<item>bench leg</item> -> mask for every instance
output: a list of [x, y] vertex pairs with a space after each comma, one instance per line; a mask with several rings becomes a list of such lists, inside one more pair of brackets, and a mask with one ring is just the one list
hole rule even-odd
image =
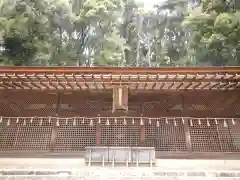
[[105, 164], [104, 159], [104, 155], [102, 158], [102, 166], [103, 168]]

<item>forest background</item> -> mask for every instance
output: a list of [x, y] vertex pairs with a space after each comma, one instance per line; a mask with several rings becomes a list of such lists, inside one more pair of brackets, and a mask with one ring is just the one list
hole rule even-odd
[[155, 4], [152, 8], [144, 8], [142, 2], [131, 0], [13, 0], [0, 0], [0, 65], [33, 66], [84, 66], [91, 67], [95, 66], [140, 67], [191, 66], [233, 66], [240, 65], [240, 0], [226, 0], [164, 0]]

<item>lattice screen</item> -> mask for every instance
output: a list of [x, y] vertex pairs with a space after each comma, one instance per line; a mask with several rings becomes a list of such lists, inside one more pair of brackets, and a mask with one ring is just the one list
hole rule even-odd
[[20, 119], [12, 118], [3, 118], [2, 121], [0, 128], [0, 150], [4, 151], [8, 150], [27, 151], [34, 151], [32, 150], [42, 151], [49, 150], [49, 148], [52, 132], [52, 123], [50, 122], [46, 119], [41, 119], [41, 120], [36, 118], [34, 119], [24, 119], [18, 118]]
[[239, 151], [240, 134], [239, 131], [239, 121], [233, 120], [217, 119], [219, 120], [213, 119], [202, 120], [198, 119], [191, 119], [189, 122], [189, 127], [190, 131], [191, 141], [192, 150], [195, 152], [234, 152]]
[[[50, 151], [50, 143], [53, 136], [54, 129], [56, 129], [56, 134], [55, 145], [53, 149], [55, 151], [67, 152], [84, 150], [86, 146], [96, 146], [97, 132], [97, 124], [100, 123], [101, 137], [100, 146], [116, 146], [131, 147], [140, 146], [141, 126], [145, 128], [144, 134], [145, 138], [145, 146], [150, 147], [155, 147], [157, 151], [180, 152], [187, 152], [187, 143], [185, 138], [190, 134], [190, 147], [193, 152], [240, 152], [240, 119], [224, 119], [218, 118], [213, 119], [209, 118], [205, 119], [193, 118], [164, 118], [118, 117], [72, 118], [60, 118], [62, 119], [44, 117], [44, 118], [37, 117], [30, 118], [18, 117], [2, 117], [0, 124], [0, 151], [7, 151], [11, 150], [18, 151]], [[186, 132], [186, 128], [184, 124], [186, 121], [190, 132]]]
[[157, 151], [186, 151], [186, 143], [185, 136], [184, 127], [182, 119], [161, 119], [161, 118], [158, 120], [144, 120], [146, 121], [145, 130], [145, 136], [146, 140], [145, 141], [145, 145], [151, 147], [155, 147]]
[[102, 120], [101, 121], [101, 145], [106, 146], [139, 146], [140, 144], [140, 134], [139, 123], [139, 119], [137, 120], [133, 118], [123, 118], [119, 119], [115, 118], [106, 118]]
[[235, 146], [233, 150], [236, 151], [240, 152], [240, 119], [236, 120], [232, 119], [231, 121], [228, 121], [228, 124], [229, 132], [231, 136], [234, 146]]
[[89, 119], [88, 120], [81, 118], [72, 118], [74, 119], [69, 119], [65, 121], [61, 121], [59, 122], [59, 126], [57, 132], [55, 151], [76, 151], [85, 150], [86, 145], [87, 146], [95, 146], [96, 144], [96, 123]]

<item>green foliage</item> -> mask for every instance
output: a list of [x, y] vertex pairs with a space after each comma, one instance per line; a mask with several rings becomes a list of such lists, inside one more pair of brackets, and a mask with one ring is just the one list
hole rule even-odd
[[[27, 63], [28, 59], [32, 59], [37, 50], [37, 48], [32, 46], [32, 44], [29, 44], [25, 38], [18, 37], [14, 36], [16, 37], [6, 37], [4, 40], [6, 51], [2, 54], [4, 55], [10, 59], [12, 60], [12, 64], [17, 65], [23, 65], [27, 64]], [[29, 58], [27, 59], [24, 58]]]
[[0, 0], [0, 40], [5, 48], [4, 52], [0, 53], [0, 60], [2, 64], [23, 65], [49, 65], [98, 66], [185, 66], [208, 65], [239, 65], [240, 61], [240, 12], [230, 10], [228, 1], [222, 0], [202, 0], [198, 7], [189, 8], [189, 3], [193, 0], [168, 0], [156, 5], [153, 10], [145, 10], [133, 0], [74, 0], [70, 1], [62, 0]]
[[240, 25], [239, 12], [226, 11], [228, 4], [226, 1], [220, 0], [211, 1], [209, 0], [205, 0], [202, 4], [202, 8], [195, 9], [186, 17], [184, 23], [183, 21], [183, 26], [190, 29], [192, 35], [190, 40], [190, 46], [196, 51], [195, 56], [199, 62], [204, 62], [209, 63], [216, 66], [229, 65], [239, 65], [239, 46], [240, 38], [239, 33]]
[[11, 64], [18, 65], [26, 65], [30, 64], [35, 55], [39, 50], [41, 46], [45, 43], [44, 40], [46, 31], [45, 26], [46, 28], [47, 18], [44, 14], [47, 10], [46, 5], [48, 1], [38, 1], [16, 0], [8, 1], [2, 0], [0, 9], [1, 21], [0, 25], [2, 38], [4, 41], [6, 51], [2, 55], [8, 60], [7, 62]]
[[[106, 63], [110, 60], [116, 64], [122, 64], [123, 58], [123, 50], [126, 48], [124, 39], [120, 37], [119, 30], [116, 30], [118, 17], [116, 12], [120, 6], [119, 1], [111, 0], [75, 0], [71, 3], [63, 0], [44, 0], [40, 1], [36, 0], [2, 0], [0, 4], [0, 30], [6, 51], [1, 54], [2, 59], [8, 59], [5, 62], [16, 65], [29, 65], [33, 64], [58, 65], [90, 65]], [[117, 63], [114, 62], [115, 57]]]

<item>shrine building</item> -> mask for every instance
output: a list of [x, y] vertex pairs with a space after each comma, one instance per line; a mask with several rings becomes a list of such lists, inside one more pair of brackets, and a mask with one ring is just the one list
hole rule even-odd
[[157, 166], [158, 159], [166, 160], [171, 159], [200, 160], [204, 159], [215, 160], [237, 160], [240, 156], [240, 67], [176, 68], [148, 68], [64, 67], [0, 67], [0, 164], [2, 158], [47, 158], [82, 158], [86, 167], [94, 167], [97, 163], [101, 166], [121, 164], [125, 166], [140, 166], [144, 164], [149, 167]]

